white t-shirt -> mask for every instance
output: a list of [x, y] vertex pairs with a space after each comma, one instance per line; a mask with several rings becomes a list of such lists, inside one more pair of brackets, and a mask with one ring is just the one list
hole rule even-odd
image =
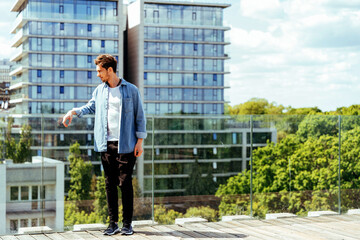
[[121, 114], [122, 100], [121, 102], [120, 86], [116, 86], [118, 87], [110, 88], [109, 86], [108, 107], [108, 113], [107, 111], [108, 117], [108, 134], [107, 141], [119, 141], [120, 125]]

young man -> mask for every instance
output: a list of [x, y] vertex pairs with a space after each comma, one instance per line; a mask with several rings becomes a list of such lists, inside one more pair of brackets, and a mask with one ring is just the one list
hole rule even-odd
[[133, 213], [133, 197], [132, 174], [136, 159], [143, 153], [142, 143], [144, 138], [146, 138], [146, 120], [139, 92], [136, 86], [124, 80], [117, 77], [116, 73], [117, 61], [113, 56], [106, 54], [97, 56], [95, 60], [97, 75], [103, 82], [94, 91], [91, 100], [84, 106], [70, 110], [63, 118], [63, 124], [66, 128], [71, 122], [74, 114], [80, 117], [87, 114], [95, 114], [94, 139], [94, 147], [96, 152], [101, 152], [101, 159], [105, 174], [107, 200], [110, 223], [108, 227], [104, 232], [105, 235], [112, 235], [120, 232], [118, 225], [118, 196], [117, 187], [119, 185], [122, 193], [123, 215], [123, 226], [121, 230], [121, 234], [130, 235], [134, 233], [131, 226]]

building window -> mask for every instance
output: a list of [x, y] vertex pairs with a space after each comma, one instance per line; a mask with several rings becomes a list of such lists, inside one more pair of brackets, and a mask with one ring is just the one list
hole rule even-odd
[[196, 81], [197, 81], [198, 78], [196, 77], [198, 77], [196, 72], [195, 74], [194, 72], [193, 76], [193, 80]]
[[23, 227], [28, 227], [28, 219], [20, 219], [20, 225], [21, 229]]
[[42, 70], [37, 70], [37, 77], [41, 78], [42, 76]]
[[197, 51], [198, 49], [198, 44], [196, 43], [194, 43], [193, 48], [194, 51]]
[[87, 62], [90, 63], [91, 63], [92, 59], [92, 57], [93, 56], [89, 55], [87, 57]]
[[42, 45], [42, 39], [41, 38], [37, 38], [37, 45], [40, 46]]
[[17, 232], [18, 228], [18, 220], [10, 220], [10, 231], [13, 232]]
[[37, 86], [37, 93], [40, 94], [41, 94], [42, 90], [42, 86]]
[[38, 219], [36, 218], [32, 219], [31, 220], [31, 227], [34, 227], [38, 226]]
[[144, 80], [147, 80], [147, 72], [144, 72]]
[[101, 47], [104, 48], [105, 46], [105, 40], [101, 40]]
[[19, 198], [19, 193], [17, 185], [16, 187], [11, 187], [10, 190], [10, 200], [13, 201], [17, 201]]
[[87, 27], [88, 32], [91, 32], [92, 30], [92, 24], [88, 24]]
[[232, 133], [232, 142], [233, 144], [237, 144], [237, 133]]
[[159, 10], [154, 10], [153, 15], [153, 19], [154, 23], [158, 23], [159, 21]]
[[29, 187], [27, 186], [22, 186], [21, 189], [21, 200], [29, 200]]
[[88, 45], [87, 43], [88, 47], [92, 47], [92, 40], [88, 40]]
[[[105, 32], [105, 25], [101, 24], [101, 32]], [[116, 29], [117, 29], [117, 28], [116, 27]]]
[[100, 20], [104, 21], [105, 19], [106, 21], [106, 9], [104, 8], [100, 8]]
[[87, 6], [87, 15], [91, 15], [91, 7], [89, 6]]
[[172, 15], [172, 13], [170, 9], [168, 9], [167, 14], [167, 18], [170, 19], [171, 19]]
[[196, 21], [196, 12], [192, 12], [192, 20], [195, 21]]
[[64, 47], [65, 43], [65, 39], [60, 39], [60, 46], [63, 47]]
[[118, 15], [118, 11], [117, 8], [113, 8], [113, 16], [117, 16]]
[[60, 30], [64, 30], [64, 23], [60, 23]]
[[59, 13], [62, 14], [64, 13], [64, 7], [65, 6], [61, 5], [59, 7]]
[[147, 12], [145, 8], [144, 13], [144, 18], [147, 18]]
[[90, 80], [92, 77], [91, 71], [89, 71], [87, 72], [87, 76]]
[[64, 78], [64, 70], [60, 70], [60, 78]]
[[64, 86], [60, 86], [60, 94], [64, 94]]
[[217, 81], [217, 74], [213, 74], [213, 81]]
[[160, 65], [160, 58], [156, 58], [156, 65]]

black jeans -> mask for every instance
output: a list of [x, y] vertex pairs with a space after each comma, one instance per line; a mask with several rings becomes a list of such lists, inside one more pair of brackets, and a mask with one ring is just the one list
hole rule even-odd
[[101, 155], [102, 164], [104, 169], [105, 175], [106, 190], [108, 209], [109, 216], [111, 221], [118, 222], [118, 193], [117, 186], [119, 186], [121, 190], [122, 194], [123, 216], [123, 225], [128, 228], [131, 224], [133, 215], [133, 197], [132, 174], [136, 159], [134, 152], [125, 154], [118, 154], [118, 141], [108, 141], [107, 146], [107, 152], [102, 152]]

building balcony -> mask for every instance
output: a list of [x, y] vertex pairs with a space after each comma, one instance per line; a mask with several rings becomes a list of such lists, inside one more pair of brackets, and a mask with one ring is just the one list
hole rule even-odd
[[26, 67], [20, 64], [19, 64], [12, 66], [11, 71], [9, 74], [11, 76], [15, 76], [21, 74], [29, 69], [27, 68], [29, 67]]
[[28, 51], [22, 49], [24, 48], [21, 46], [19, 46], [14, 52], [14, 54], [12, 58], [9, 60], [12, 62], [17, 62], [21, 60], [22, 58], [28, 54]]
[[12, 26], [12, 28], [11, 33], [14, 34], [25, 25], [28, 21], [28, 20], [24, 18], [24, 15], [22, 11], [21, 13], [19, 13]]
[[11, 47], [19, 47], [24, 41], [28, 36], [24, 33], [23, 29], [20, 29], [15, 35], [12, 39], [11, 42]]

